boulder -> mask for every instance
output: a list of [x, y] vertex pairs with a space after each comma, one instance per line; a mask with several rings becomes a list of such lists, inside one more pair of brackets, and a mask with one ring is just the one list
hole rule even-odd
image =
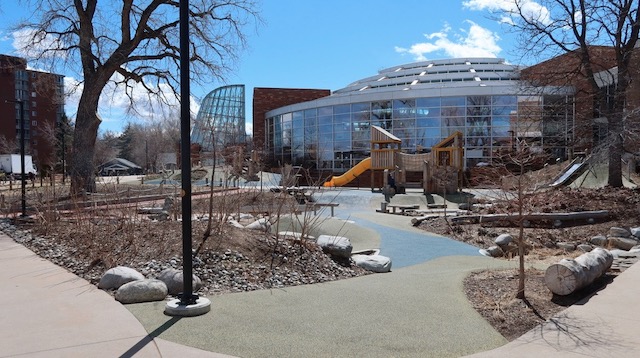
[[320, 235], [317, 239], [317, 243], [322, 249], [326, 253], [337, 257], [348, 258], [350, 257], [353, 248], [351, 243], [349, 239], [345, 237], [340, 236], [328, 235]]
[[486, 249], [486, 250], [492, 258], [493, 257], [502, 257], [504, 254], [504, 252], [499, 246], [495, 245]]
[[603, 247], [606, 246], [608, 241], [606, 237], [602, 235], [597, 235], [588, 240], [590, 241], [589, 242], [594, 245]]
[[124, 304], [137, 303], [155, 301], [160, 301], [166, 298], [168, 291], [167, 286], [162, 281], [155, 279], [144, 279], [130, 282], [123, 285], [115, 292], [115, 299]]
[[385, 256], [379, 255], [363, 255], [358, 254], [350, 256], [357, 266], [373, 272], [379, 273], [390, 272], [392, 263], [390, 258]]
[[247, 213], [240, 213], [239, 216], [239, 220], [250, 220], [255, 219], [254, 215]]
[[[183, 271], [171, 268], [169, 268], [164, 270], [158, 275], [157, 279], [163, 282], [166, 286], [168, 290], [168, 294], [172, 295], [176, 295], [183, 292], [184, 288]], [[196, 275], [192, 275], [192, 282], [193, 292], [196, 292], [202, 288], [202, 281]]]
[[573, 251], [576, 249], [576, 245], [573, 243], [560, 242], [555, 244], [560, 249], [565, 250], [563, 251], [569, 252]]
[[640, 227], [633, 227], [635, 228], [630, 228], [630, 232], [633, 237], [638, 238], [640, 239]]
[[627, 238], [631, 236], [631, 235], [630, 231], [625, 228], [619, 227], [611, 227], [608, 234], [609, 237], [618, 237]]
[[610, 251], [614, 258], [618, 259], [619, 258], [634, 258], [638, 256], [637, 252], [628, 251], [620, 249], [612, 249], [614, 250], [610, 250]]
[[589, 244], [581, 244], [577, 246], [577, 249], [582, 251], [583, 252], [589, 252], [593, 250], [593, 246]]
[[638, 244], [639, 243], [635, 240], [630, 238], [622, 237], [609, 237], [608, 242], [610, 246], [616, 248], [628, 251]]
[[509, 244], [513, 241], [513, 237], [509, 234], [507, 233], [505, 233], [500, 235], [495, 239], [495, 243], [500, 246], [504, 246]]
[[233, 219], [229, 219], [228, 222], [233, 226], [237, 228], [239, 228], [244, 229], [245, 227], [237, 221]]
[[268, 231], [271, 225], [268, 219], [266, 218], [261, 218], [245, 226], [245, 228], [253, 230]]
[[113, 289], [117, 289], [124, 284], [132, 281], [141, 280], [145, 279], [144, 275], [134, 269], [128, 267], [122, 266], [117, 266], [106, 271], [103, 275], [98, 284], [98, 288], [108, 290]]

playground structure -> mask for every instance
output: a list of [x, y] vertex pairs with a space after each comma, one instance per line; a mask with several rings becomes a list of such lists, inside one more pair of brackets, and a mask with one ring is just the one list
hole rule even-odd
[[[383, 172], [383, 188], [390, 187], [389, 176], [393, 178], [397, 193], [404, 193], [406, 187], [421, 187], [425, 193], [451, 193], [456, 192], [462, 187], [463, 151], [462, 132], [455, 132], [437, 144], [433, 146], [430, 153], [408, 154], [401, 151], [402, 140], [379, 126], [371, 126], [371, 157], [366, 158], [342, 175], [334, 176], [324, 183], [325, 187], [344, 186], [369, 169], [371, 177], [371, 188], [374, 189], [374, 178], [376, 172]], [[410, 183], [407, 178], [416, 175], [407, 175], [416, 172], [421, 174], [421, 179], [419, 183]]]

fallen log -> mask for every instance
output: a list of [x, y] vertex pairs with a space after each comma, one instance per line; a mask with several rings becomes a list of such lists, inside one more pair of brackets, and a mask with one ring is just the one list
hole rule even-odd
[[411, 219], [412, 224], [413, 226], [417, 226], [421, 224], [420, 223], [426, 220], [430, 220], [431, 219], [440, 217], [440, 215], [434, 214], [430, 214], [432, 215], [427, 215], [419, 217], [415, 217]]
[[[597, 219], [603, 219], [609, 216], [608, 210], [598, 210], [596, 211], [588, 211], [561, 213], [536, 213], [526, 214], [522, 216], [522, 219], [528, 221], [529, 223], [541, 221], [549, 221], [553, 222], [558, 221], [583, 220], [594, 221]], [[468, 215], [463, 215], [451, 218], [452, 223], [458, 224], [469, 223], [467, 222], [477, 223], [503, 221], [515, 222], [520, 219], [518, 213], [509, 213], [507, 214]]]
[[568, 295], [594, 282], [597, 278], [601, 276], [611, 267], [613, 260], [613, 256], [608, 250], [601, 248], [596, 248], [590, 252], [581, 255], [575, 259], [562, 259], [559, 263], [549, 266], [545, 273], [545, 283], [551, 292], [558, 295]]

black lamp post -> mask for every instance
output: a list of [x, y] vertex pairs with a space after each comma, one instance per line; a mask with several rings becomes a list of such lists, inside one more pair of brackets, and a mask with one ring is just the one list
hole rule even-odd
[[25, 134], [24, 111], [24, 102], [21, 100], [7, 100], [6, 103], [17, 103], [19, 106], [19, 118], [20, 126], [19, 124], [20, 142], [20, 152], [21, 174], [21, 217], [26, 217], [26, 184], [25, 161]]
[[183, 292], [178, 295], [178, 299], [167, 303], [165, 313], [169, 315], [180, 316], [193, 316], [207, 313], [210, 309], [210, 301], [193, 293], [192, 240], [192, 227], [191, 216], [192, 210], [191, 185], [190, 124], [190, 90], [189, 49], [189, 0], [180, 0], [179, 9], [180, 53], [180, 73], [181, 141], [180, 145], [182, 168], [181, 176], [182, 186], [182, 226], [183, 248]]
[[183, 291], [179, 298], [182, 305], [186, 305], [195, 304], [198, 296], [193, 294], [192, 279], [192, 233], [191, 216], [192, 212], [191, 201], [191, 178], [190, 143], [190, 105], [189, 101], [190, 95], [189, 30], [189, 16], [188, 12], [189, 4], [189, 0], [180, 0], [180, 7], [180, 83], [181, 109], [181, 152], [182, 170], [181, 174], [182, 188], [182, 213], [183, 259], [183, 278], [184, 286]]

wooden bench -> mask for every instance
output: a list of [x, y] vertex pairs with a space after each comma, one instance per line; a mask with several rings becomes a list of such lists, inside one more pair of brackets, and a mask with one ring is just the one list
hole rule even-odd
[[317, 213], [318, 208], [326, 207], [330, 207], [331, 217], [335, 216], [334, 215], [334, 208], [340, 205], [338, 204], [340, 203], [321, 203], [313, 202], [311, 203], [307, 203], [306, 206], [309, 209], [313, 210], [315, 216]]
[[386, 208], [391, 208], [392, 210], [392, 214], [396, 214], [398, 209], [399, 211], [400, 209], [400, 213], [404, 215], [408, 210], [415, 210], [419, 209], [420, 206], [416, 204], [414, 205], [407, 205], [395, 204], [391, 204], [386, 206], [388, 207]]

